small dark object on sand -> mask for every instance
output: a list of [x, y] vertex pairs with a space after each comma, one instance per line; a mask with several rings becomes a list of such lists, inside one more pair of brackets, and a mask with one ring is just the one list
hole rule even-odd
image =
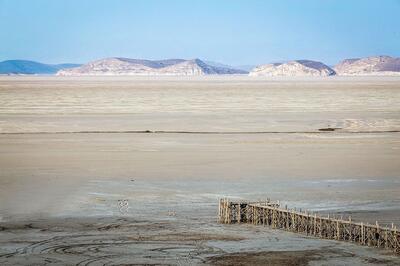
[[342, 128], [335, 128], [329, 127], [327, 128], [321, 128], [317, 130], [322, 131], [334, 131]]

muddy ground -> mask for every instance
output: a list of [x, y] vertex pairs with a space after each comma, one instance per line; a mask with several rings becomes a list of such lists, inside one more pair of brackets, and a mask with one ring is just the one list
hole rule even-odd
[[199, 264], [230, 265], [399, 265], [400, 258], [385, 250], [358, 246], [354, 244], [313, 238], [253, 225], [222, 225], [217, 223], [217, 202], [220, 197], [249, 200], [275, 199], [288, 206], [334, 215], [352, 216], [353, 220], [384, 224], [400, 224], [400, 80], [395, 78], [351, 78], [295, 80], [266, 80], [243, 77], [194, 79], [176, 78], [96, 78], [0, 77], [0, 265], [195, 265]]

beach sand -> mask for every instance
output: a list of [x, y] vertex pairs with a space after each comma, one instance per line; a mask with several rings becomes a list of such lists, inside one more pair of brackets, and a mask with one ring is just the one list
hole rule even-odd
[[[270, 198], [288, 206], [337, 215], [352, 216], [352, 220], [383, 224], [400, 223], [400, 78], [339, 78], [272, 80], [243, 77], [171, 78], [111, 78], [0, 77], [0, 265], [60, 264], [98, 265], [129, 264], [181, 265], [204, 264], [227, 265], [399, 265], [400, 258], [387, 250], [364, 247], [349, 243], [317, 239], [254, 225], [222, 225], [217, 223], [217, 204], [220, 197], [254, 200]], [[335, 128], [335, 131], [320, 131], [325, 128]]]

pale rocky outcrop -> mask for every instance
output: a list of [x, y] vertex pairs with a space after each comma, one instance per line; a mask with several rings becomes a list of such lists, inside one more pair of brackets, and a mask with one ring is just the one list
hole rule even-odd
[[257, 67], [252, 70], [249, 75], [252, 76], [326, 76], [335, 75], [335, 71], [326, 65], [320, 62], [308, 60], [297, 60], [295, 61], [291, 61], [284, 63], [278, 63], [263, 65]]
[[63, 76], [110, 75], [175, 75], [179, 76], [184, 75], [188, 75], [192, 76], [203, 75], [232, 74], [246, 74], [246, 71], [228, 68], [211, 66], [198, 59], [189, 60], [179, 59], [155, 60], [145, 60], [122, 58], [107, 58], [88, 63], [76, 68], [60, 70], [57, 74]]
[[388, 56], [375, 56], [371, 57], [352, 59], [348, 59], [344, 60], [338, 64], [334, 67], [335, 71], [340, 75], [400, 75], [400, 58], [396, 58]]

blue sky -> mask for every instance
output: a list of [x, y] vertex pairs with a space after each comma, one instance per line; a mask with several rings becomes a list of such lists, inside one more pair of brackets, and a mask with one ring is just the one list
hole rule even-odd
[[28, 59], [51, 63], [68, 62], [82, 63], [95, 59], [114, 56], [155, 59], [170, 58], [200, 58], [234, 65], [257, 64], [294, 59], [315, 59], [332, 65], [341, 59], [381, 54], [400, 56], [400, 0], [275, 0], [185, 0], [144, 0], [140, 1], [116, 0], [0, 0], [0, 60], [15, 59]]

